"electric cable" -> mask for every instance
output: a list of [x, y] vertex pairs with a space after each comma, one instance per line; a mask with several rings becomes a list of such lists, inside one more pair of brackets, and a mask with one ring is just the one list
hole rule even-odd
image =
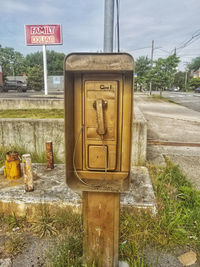
[[102, 182], [98, 184], [90, 184], [84, 181], [79, 175], [76, 168], [75, 161], [76, 150], [79, 139], [83, 130], [83, 126], [82, 126], [79, 131], [75, 144], [73, 154], [73, 166], [75, 173], [76, 177], [78, 178], [80, 182], [87, 186], [92, 188], [97, 187], [98, 187], [102, 186], [106, 179], [107, 175], [107, 168], [108, 170], [107, 161], [107, 153], [106, 146], [104, 142], [104, 136], [102, 135], [100, 135], [104, 149], [105, 161], [105, 165], [104, 178]]

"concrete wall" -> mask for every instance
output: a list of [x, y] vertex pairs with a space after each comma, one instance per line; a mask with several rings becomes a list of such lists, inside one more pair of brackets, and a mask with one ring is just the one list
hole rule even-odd
[[[39, 152], [45, 151], [45, 141], [53, 141], [54, 149], [62, 160], [64, 160], [64, 120], [62, 119], [0, 119], [0, 145], [3, 145], [7, 147], [14, 146], [21, 146], [27, 148], [27, 153], [35, 151], [41, 153]], [[132, 166], [144, 165], [146, 158], [147, 134], [147, 123], [139, 109], [135, 106], [134, 113], [134, 120], [132, 132]]]
[[132, 129], [132, 153], [131, 157], [132, 163], [131, 161], [132, 166], [143, 166], [146, 160], [147, 142], [147, 122], [139, 108], [135, 105], [134, 108], [133, 128]]
[[3, 98], [1, 99], [0, 100], [0, 108], [1, 110], [14, 109], [63, 109], [64, 107], [64, 100], [62, 99], [36, 99], [38, 98], [32, 99], [19, 98], [13, 99], [7, 98]]
[[0, 145], [8, 147], [17, 146], [22, 147], [27, 150], [27, 153], [36, 152], [40, 153], [45, 151], [45, 141], [52, 141], [54, 146], [54, 151], [58, 154], [60, 159], [64, 160], [64, 119], [39, 119], [41, 120], [33, 119], [0, 119]]

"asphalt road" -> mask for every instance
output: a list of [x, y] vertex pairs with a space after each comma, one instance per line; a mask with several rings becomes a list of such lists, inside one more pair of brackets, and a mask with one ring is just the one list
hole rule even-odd
[[189, 93], [181, 92], [163, 92], [163, 96], [177, 103], [181, 104], [181, 105], [193, 110], [196, 111], [200, 112], [200, 94]]
[[[148, 142], [147, 149], [147, 159], [151, 161], [155, 164], [164, 164], [164, 155], [171, 159], [171, 161], [180, 166], [183, 172], [199, 191], [200, 189], [200, 148], [199, 146], [200, 140], [199, 134], [200, 130], [200, 112], [190, 109], [181, 105], [174, 104], [169, 102], [151, 98], [147, 95], [143, 94], [135, 94], [135, 103], [141, 110], [147, 122], [148, 132], [147, 130], [148, 141], [152, 141], [152, 140], [176, 143], [181, 143], [185, 144], [181, 146], [175, 145], [172, 146], [168, 145], [155, 145]], [[198, 100], [200, 106], [200, 97], [185, 95], [178, 93], [174, 93], [168, 92], [168, 94], [179, 100], [187, 103], [191, 103], [196, 99]], [[189, 143], [194, 143], [194, 146], [190, 146]]]

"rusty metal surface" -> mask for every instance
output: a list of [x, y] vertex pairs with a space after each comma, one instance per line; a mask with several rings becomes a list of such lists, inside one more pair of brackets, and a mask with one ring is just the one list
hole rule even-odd
[[4, 175], [7, 179], [11, 180], [15, 180], [20, 178], [21, 176], [21, 174], [20, 161], [18, 152], [14, 151], [10, 151], [6, 153], [6, 158], [5, 162]]
[[49, 142], [46, 142], [46, 165], [47, 169], [54, 169], [54, 164], [53, 149], [53, 144], [50, 140]]
[[200, 143], [196, 143], [184, 142], [178, 142], [166, 141], [152, 140], [148, 140], [148, 145], [153, 145], [168, 146], [176, 146], [191, 147], [200, 147]]
[[132, 71], [133, 69], [134, 60], [133, 60], [132, 56], [126, 53], [94, 53], [78, 53], [74, 54], [72, 53], [67, 56], [65, 60], [65, 70], [70, 71], [93, 71], [91, 72], [98, 71]]

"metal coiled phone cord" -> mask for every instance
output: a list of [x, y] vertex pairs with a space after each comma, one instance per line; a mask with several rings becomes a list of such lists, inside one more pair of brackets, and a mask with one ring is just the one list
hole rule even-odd
[[98, 187], [102, 185], [105, 181], [107, 176], [107, 158], [106, 147], [104, 141], [104, 136], [102, 135], [100, 135], [104, 149], [105, 157], [105, 167], [104, 178], [102, 182], [98, 184], [94, 185], [89, 184], [82, 179], [79, 175], [76, 168], [75, 163], [76, 148], [82, 131], [83, 130], [83, 126], [82, 126], [79, 131], [75, 144], [73, 154], [73, 165], [76, 177], [78, 178], [80, 182], [87, 186], [92, 188], [93, 187]]

